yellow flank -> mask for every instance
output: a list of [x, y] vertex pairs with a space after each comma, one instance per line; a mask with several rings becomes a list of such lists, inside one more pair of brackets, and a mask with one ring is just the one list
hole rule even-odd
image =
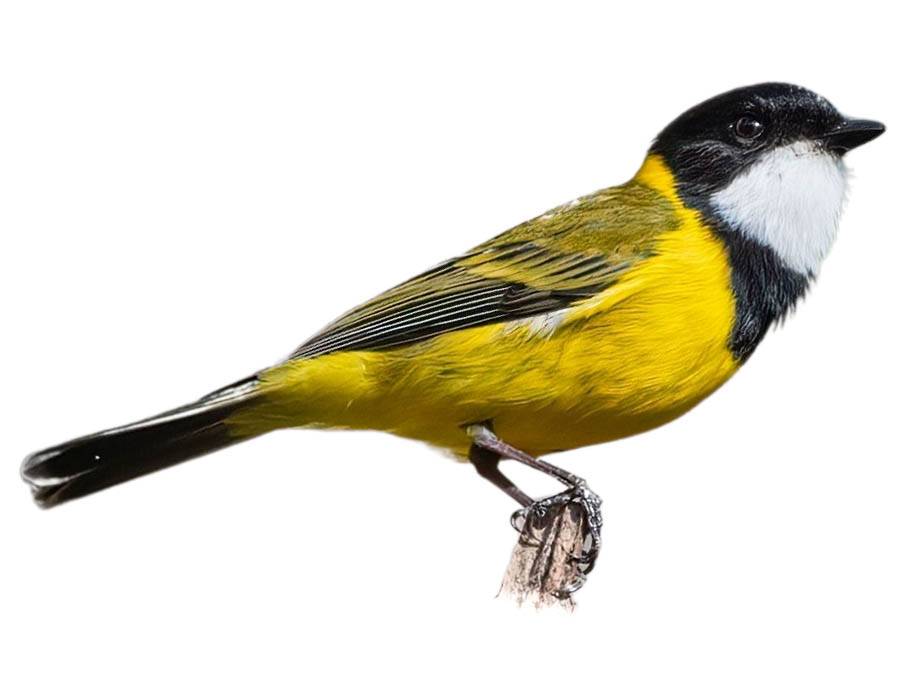
[[[470, 445], [463, 426], [490, 420], [497, 434], [512, 445], [536, 455], [608, 441], [644, 431], [676, 418], [710, 394], [733, 374], [738, 365], [726, 346], [736, 318], [730, 267], [724, 245], [677, 196], [670, 171], [659, 157], [650, 156], [630, 183], [580, 200], [590, 216], [590, 206], [612, 206], [616, 222], [638, 223], [636, 235], [659, 214], [645, 207], [656, 201], [663, 203], [664, 227], [640, 238], [642, 245], [624, 259], [630, 265], [604, 290], [565, 310], [526, 319], [449, 332], [423, 342], [387, 350], [338, 352], [289, 362], [262, 373], [266, 398], [262, 406], [237, 416], [229, 423], [237, 434], [250, 434], [287, 426], [376, 429], [419, 440], [465, 455]], [[602, 230], [602, 253], [621, 254], [623, 244], [608, 224], [596, 225], [597, 217], [575, 218], [571, 203], [499, 237], [499, 243], [514, 234], [543, 232], [549, 223], [574, 225], [564, 237], [552, 237], [552, 244], [563, 246], [582, 232], [587, 249], [595, 229]]]

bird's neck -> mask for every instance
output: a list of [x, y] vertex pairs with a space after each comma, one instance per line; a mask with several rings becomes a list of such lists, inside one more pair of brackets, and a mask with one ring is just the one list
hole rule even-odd
[[812, 280], [812, 276], [797, 272], [786, 266], [773, 250], [725, 224], [713, 219], [711, 226], [714, 232], [725, 244], [731, 267], [731, 283], [735, 301], [735, 325], [728, 345], [733, 353], [742, 363], [750, 356], [773, 324], [781, 323], [806, 293]]
[[672, 203], [677, 211], [696, 213], [696, 219], [708, 227], [724, 245], [730, 268], [730, 284], [735, 301], [735, 324], [728, 341], [729, 349], [741, 363], [748, 358], [773, 324], [782, 322], [808, 290], [813, 275], [798, 272], [785, 264], [772, 248], [759, 242], [733, 226], [708, 202], [685, 194], [668, 165], [660, 155], [650, 154], [632, 181], [642, 183], [656, 190]]

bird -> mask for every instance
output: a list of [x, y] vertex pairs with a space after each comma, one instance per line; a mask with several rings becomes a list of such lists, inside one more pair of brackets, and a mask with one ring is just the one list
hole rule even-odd
[[[39, 506], [50, 507], [151, 472], [285, 427], [378, 430], [448, 450], [517, 501], [523, 518], [557, 500], [577, 501], [586, 513], [591, 565], [599, 537], [601, 502], [581, 478], [540, 457], [615, 440], [654, 429], [686, 413], [726, 382], [750, 358], [770, 328], [783, 322], [811, 287], [835, 238], [847, 188], [846, 153], [884, 133], [881, 122], [845, 117], [826, 99], [806, 88], [784, 83], [763, 83], [727, 91], [687, 110], [656, 135], [639, 169], [629, 181], [558, 206], [414, 277], [346, 313], [304, 342], [285, 360], [171, 411], [40, 450], [25, 459], [20, 472]], [[515, 460], [554, 477], [566, 487], [562, 493], [535, 501], [498, 468], [502, 459]]]

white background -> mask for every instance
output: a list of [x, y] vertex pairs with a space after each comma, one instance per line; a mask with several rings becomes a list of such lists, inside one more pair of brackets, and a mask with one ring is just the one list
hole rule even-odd
[[[908, 466], [905, 443], [905, 153], [904, 26], [883, 3], [720, 3], [452, 4], [446, 8], [390, 3], [55, 3], [5, 2], [0, 13], [0, 224], [2, 228], [2, 475], [0, 479], [0, 677], [5, 679], [368, 678], [896, 679], [908, 677]], [[839, 241], [810, 299], [727, 386], [688, 416], [651, 434], [553, 458], [588, 479], [606, 502], [604, 556], [573, 613], [523, 611], [494, 597], [515, 537], [507, 523], [514, 504], [464, 467], [416, 443], [372, 433], [285, 432], [41, 513], [16, 474], [22, 455], [57, 441], [160, 411], [277, 361], [322, 324], [369, 296], [528, 217], [585, 192], [624, 181], [635, 171], [652, 136], [683, 109], [730, 87], [778, 78], [810, 86], [852, 115], [880, 118], [891, 128], [883, 138], [849, 156], [855, 178]], [[554, 491], [543, 479], [517, 473], [535, 494]]]

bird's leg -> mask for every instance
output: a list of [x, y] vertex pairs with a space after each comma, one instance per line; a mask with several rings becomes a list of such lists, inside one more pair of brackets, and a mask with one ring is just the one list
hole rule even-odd
[[[518, 531], [522, 531], [528, 518], [532, 514], [542, 518], [551, 507], [558, 505], [576, 504], [583, 510], [585, 532], [582, 553], [577, 559], [581, 579], [566, 591], [567, 595], [583, 586], [583, 577], [592, 570], [601, 546], [601, 534], [602, 522], [600, 498], [589, 488], [584, 480], [567, 471], [545, 461], [539, 460], [499, 439], [488, 425], [478, 424], [467, 427], [467, 431], [473, 442], [470, 453], [470, 458], [480, 475], [491, 481], [524, 507], [512, 515], [512, 524]], [[534, 501], [498, 470], [498, 464], [503, 457], [514, 460], [553, 477], [569, 488], [563, 492], [549, 497]]]
[[501, 455], [474, 445], [470, 448], [469, 459], [480, 476], [488, 480], [515, 500], [522, 506], [526, 507], [532, 504], [534, 500], [520, 489], [506, 476], [500, 471], [499, 466]]

